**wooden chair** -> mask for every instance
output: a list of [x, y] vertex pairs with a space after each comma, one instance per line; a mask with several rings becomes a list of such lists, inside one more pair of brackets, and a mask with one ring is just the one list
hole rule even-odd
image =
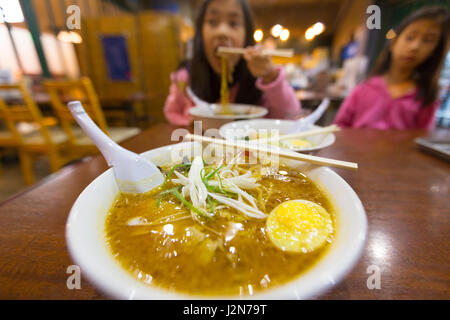
[[69, 142], [72, 146], [74, 151], [82, 154], [98, 152], [96, 147], [77, 125], [75, 120], [66, 105], [70, 100], [78, 100], [82, 102], [83, 106], [92, 119], [99, 127], [103, 131], [111, 137], [115, 142], [119, 143], [139, 133], [141, 129], [132, 127], [108, 127], [106, 120], [97, 95], [90, 79], [85, 76], [79, 80], [67, 81], [44, 81], [44, 86], [49, 95], [52, 106], [60, 122], [61, 126], [69, 138]]
[[[33, 160], [36, 155], [44, 154], [48, 156], [50, 161], [50, 167], [52, 172], [59, 170], [65, 162], [69, 160], [63, 154], [65, 149], [70, 147], [68, 138], [62, 129], [55, 128], [49, 129], [45, 124], [41, 113], [25, 86], [22, 84], [0, 84], [0, 91], [14, 90], [20, 92], [23, 100], [23, 104], [8, 105], [0, 96], [0, 117], [5, 123], [8, 132], [0, 132], [0, 146], [7, 147], [15, 147], [18, 149], [22, 172], [26, 184], [31, 185], [35, 180], [33, 165]], [[28, 124], [32, 130], [28, 131], [19, 129], [22, 124]]]
[[[17, 148], [19, 144], [17, 139], [16, 138], [11, 132], [10, 126], [11, 127], [12, 127], [10, 123], [6, 121], [2, 115], [2, 112], [4, 103], [1, 99], [1, 95], [0, 97], [0, 120], [3, 120], [2, 127], [0, 130], [0, 176], [2, 175], [3, 171], [2, 163], [1, 162], [3, 155], [4, 149], [2, 148], [13, 148], [11, 147]], [[15, 130], [15, 127], [14, 129], [11, 130]]]

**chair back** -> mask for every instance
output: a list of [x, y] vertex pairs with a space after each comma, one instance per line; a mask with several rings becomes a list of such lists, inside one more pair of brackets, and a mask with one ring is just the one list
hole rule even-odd
[[6, 126], [14, 140], [20, 145], [24, 143], [24, 138], [32, 134], [40, 134], [45, 144], [51, 146], [55, 143], [52, 140], [50, 132], [48, 128], [45, 124], [40, 110], [34, 101], [28, 90], [22, 82], [17, 84], [0, 84], [0, 92], [10, 92], [14, 91], [20, 93], [21, 99], [14, 99], [11, 103], [6, 102], [0, 95], [0, 118], [4, 121]]
[[77, 135], [74, 131], [74, 126], [77, 126], [76, 122], [67, 106], [68, 102], [75, 100], [81, 101], [85, 110], [102, 131], [108, 134], [108, 129], [106, 120], [93, 85], [90, 79], [86, 77], [82, 77], [80, 80], [60, 81], [56, 81], [50, 80], [44, 81], [44, 86], [50, 98], [51, 104], [61, 124], [61, 126], [69, 138], [71, 143], [75, 144], [77, 140]]

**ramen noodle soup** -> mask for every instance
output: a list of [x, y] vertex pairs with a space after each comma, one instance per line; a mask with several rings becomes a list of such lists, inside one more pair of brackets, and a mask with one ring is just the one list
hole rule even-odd
[[336, 224], [335, 210], [325, 194], [304, 174], [283, 165], [277, 169], [262, 165], [239, 164], [241, 154], [228, 164], [219, 162], [207, 163], [199, 156], [192, 160], [184, 159], [183, 163], [161, 168], [167, 179], [164, 184], [146, 194], [120, 194], [111, 207], [105, 223], [106, 239], [112, 255], [132, 275], [146, 284], [181, 293], [204, 296], [221, 295], [237, 295], [246, 296], [281, 285], [300, 276], [320, 261], [334, 240]]

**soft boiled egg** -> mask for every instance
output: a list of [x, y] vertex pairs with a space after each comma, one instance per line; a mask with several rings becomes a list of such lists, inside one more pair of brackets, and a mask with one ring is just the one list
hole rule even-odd
[[270, 214], [266, 223], [266, 228], [269, 237], [275, 246], [284, 251], [302, 253], [307, 253], [315, 250], [322, 246], [333, 232], [333, 227], [330, 215], [323, 207], [313, 202], [305, 200], [289, 200], [277, 206]]
[[303, 139], [289, 139], [291, 140], [281, 141], [280, 143], [282, 147], [294, 149], [298, 149], [309, 148], [313, 147], [313, 145], [310, 141]]

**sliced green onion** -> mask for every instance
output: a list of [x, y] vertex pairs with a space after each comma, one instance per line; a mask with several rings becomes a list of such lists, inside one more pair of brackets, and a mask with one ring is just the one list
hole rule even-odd
[[177, 186], [177, 187], [172, 188], [164, 191], [158, 194], [157, 205], [157, 207], [160, 207], [162, 198], [165, 196], [173, 194], [173, 191], [178, 191], [181, 186]]
[[213, 213], [214, 213], [215, 209], [215, 206], [214, 201], [216, 200], [212, 199], [209, 195], [207, 197], [208, 203], [210, 207], [210, 212]]
[[225, 190], [223, 188], [222, 179], [219, 174], [218, 178], [219, 182], [219, 187], [222, 193], [225, 193]]
[[162, 186], [164, 186], [168, 181], [175, 170], [182, 167], [185, 167], [185, 173], [187, 168], [190, 168], [191, 164], [179, 164], [174, 166], [173, 166], [168, 173], [165, 178], [164, 182]]
[[208, 181], [213, 177], [215, 176], [213, 175], [216, 175], [219, 170], [225, 166], [223, 165], [221, 165], [205, 178], [207, 182]]
[[187, 207], [192, 211], [204, 218], [210, 218], [210, 217], [187, 201], [177, 190], [174, 190], [172, 193]]
[[210, 167], [205, 167], [201, 169], [200, 174], [202, 181], [206, 178], [204, 177], [209, 174], [209, 171], [214, 170]]
[[[219, 193], [232, 197], [236, 195], [235, 193], [226, 191], [224, 189], [222, 186], [221, 177], [216, 173], [225, 165], [221, 165], [212, 172], [207, 175], [206, 176], [201, 174], [202, 178], [202, 181], [206, 187], [209, 192]], [[216, 174], [219, 180], [219, 187], [209, 185], [209, 180], [211, 180]]]

